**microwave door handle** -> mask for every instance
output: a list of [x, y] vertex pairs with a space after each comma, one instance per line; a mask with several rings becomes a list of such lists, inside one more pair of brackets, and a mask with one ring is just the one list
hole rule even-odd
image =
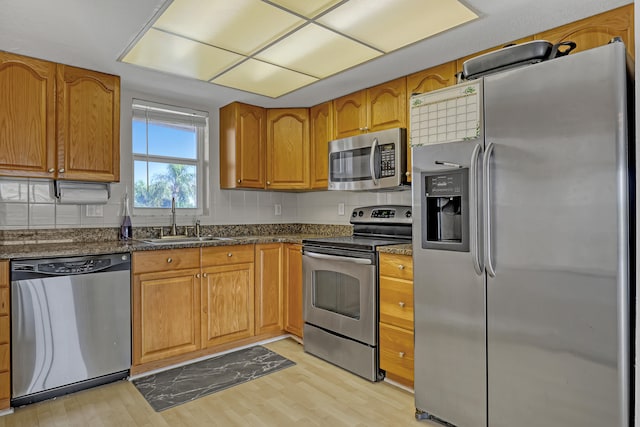
[[333, 255], [322, 254], [318, 253], [305, 251], [304, 255], [314, 258], [326, 260], [339, 261], [348, 262], [358, 264], [362, 264], [371, 265], [372, 261], [369, 259], [357, 258], [341, 256]]
[[378, 144], [378, 142], [377, 138], [374, 138], [371, 146], [370, 163], [370, 170], [372, 178], [373, 184], [377, 186], [378, 184], [378, 180], [376, 176], [375, 169], [375, 158], [376, 148]]

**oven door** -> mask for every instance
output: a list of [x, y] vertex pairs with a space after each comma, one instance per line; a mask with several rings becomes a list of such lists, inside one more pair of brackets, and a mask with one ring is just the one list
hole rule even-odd
[[330, 254], [306, 250], [303, 253], [304, 293], [304, 319], [306, 323], [372, 346], [377, 346], [377, 296], [375, 253], [363, 253], [357, 255], [362, 257], [354, 257], [354, 252], [346, 251]]

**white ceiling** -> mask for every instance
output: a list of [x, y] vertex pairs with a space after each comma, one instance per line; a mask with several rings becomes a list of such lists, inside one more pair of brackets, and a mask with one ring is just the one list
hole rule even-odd
[[[180, 99], [190, 99], [199, 104], [214, 108], [236, 101], [269, 107], [306, 107], [481, 50], [633, 2], [629, 0], [467, 0], [466, 4], [480, 15], [479, 19], [351, 69], [276, 99], [269, 98], [208, 83], [153, 71], [117, 61], [118, 58], [163, 5], [163, 0], [0, 0], [0, 50], [31, 56], [119, 75], [123, 88]], [[394, 31], [391, 27], [380, 31]], [[415, 11], [425, 14], [429, 11]]]

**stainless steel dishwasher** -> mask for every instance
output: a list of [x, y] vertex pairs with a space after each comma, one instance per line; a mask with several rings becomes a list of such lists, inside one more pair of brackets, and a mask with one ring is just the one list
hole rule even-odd
[[33, 259], [19, 259], [11, 261], [12, 406], [20, 406], [128, 377], [131, 359], [130, 257], [129, 253], [65, 258]]

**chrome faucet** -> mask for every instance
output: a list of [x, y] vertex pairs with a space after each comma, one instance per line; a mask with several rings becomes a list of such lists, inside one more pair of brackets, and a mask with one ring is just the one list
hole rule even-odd
[[195, 237], [200, 237], [201, 229], [200, 220], [196, 220], [195, 225]]
[[172, 221], [171, 226], [170, 235], [175, 236], [177, 235], [176, 218], [176, 206], [175, 197], [172, 197], [171, 206]]

